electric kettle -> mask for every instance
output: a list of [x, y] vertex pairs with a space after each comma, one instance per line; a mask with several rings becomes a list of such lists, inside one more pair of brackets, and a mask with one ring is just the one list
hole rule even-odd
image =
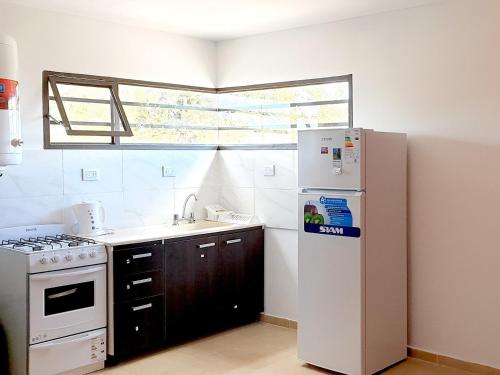
[[105, 211], [103, 206], [100, 201], [94, 201], [92, 202], [85, 202], [73, 206], [73, 210], [77, 219], [78, 223], [78, 231], [79, 235], [84, 236], [94, 236], [103, 234], [108, 233], [103, 227], [105, 219]]

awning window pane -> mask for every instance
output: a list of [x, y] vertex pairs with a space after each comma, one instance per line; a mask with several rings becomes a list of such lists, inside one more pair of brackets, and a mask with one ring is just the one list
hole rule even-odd
[[88, 136], [69, 136], [63, 126], [59, 124], [51, 124], [50, 127], [50, 142], [53, 144], [90, 144], [111, 144], [111, 137], [99, 136], [94, 137]]
[[206, 130], [186, 128], [156, 128], [136, 127], [132, 127], [134, 136], [121, 139], [121, 144], [178, 144], [201, 145], [207, 144], [212, 145], [217, 144], [218, 134], [218, 129]]
[[178, 108], [174, 109], [159, 107], [145, 107], [124, 105], [125, 112], [132, 127], [164, 127], [168, 128], [177, 127], [190, 127], [217, 128], [218, 124], [218, 112], [215, 110], [194, 110]]
[[119, 84], [120, 97], [124, 105], [129, 105], [134, 103], [137, 105], [150, 105], [154, 106], [159, 105], [166, 105], [184, 108], [188, 107], [205, 108], [216, 108], [217, 94], [192, 91], [151, 87]]

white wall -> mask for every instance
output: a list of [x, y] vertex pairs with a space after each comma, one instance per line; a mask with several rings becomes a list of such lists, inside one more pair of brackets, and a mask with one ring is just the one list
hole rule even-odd
[[[42, 70], [51, 70], [212, 87], [215, 81], [215, 44], [208, 41], [103, 22], [2, 3], [0, 7], [1, 18], [0, 33], [10, 34], [17, 40], [19, 52], [19, 72], [23, 137], [25, 141], [24, 161], [22, 165], [9, 167], [4, 177], [0, 178], [0, 227], [57, 222], [74, 223], [71, 205], [84, 200], [102, 200], [107, 209], [107, 224], [112, 227], [142, 224], [154, 224], [170, 221], [174, 210], [178, 212], [184, 198], [190, 191], [199, 191], [201, 200], [198, 207], [218, 200], [219, 193], [213, 171], [209, 172], [215, 162], [215, 151], [75, 151], [43, 150], [42, 101]], [[100, 168], [102, 179], [97, 182], [82, 182], [80, 172], [84, 168]], [[175, 166], [177, 173], [176, 178], [161, 178], [161, 165]]]
[[[217, 86], [228, 86], [312, 78], [352, 73], [354, 78], [354, 125], [389, 131], [407, 132], [409, 136], [409, 342], [414, 347], [500, 368], [500, 296], [498, 292], [500, 255], [496, 234], [500, 209], [500, 176], [498, 165], [500, 158], [500, 52], [499, 46], [500, 2], [495, 0], [453, 0], [422, 7], [316, 26], [222, 42], [218, 46]], [[282, 285], [295, 286], [288, 280], [295, 279], [296, 240], [294, 236], [268, 236], [268, 255], [266, 291], [284, 290]], [[289, 291], [280, 298], [267, 299], [266, 311], [287, 317], [296, 317], [295, 295]], [[250, 197], [251, 193], [240, 186], [240, 195]], [[275, 209], [272, 216], [286, 211]], [[238, 196], [231, 190], [231, 197]]]

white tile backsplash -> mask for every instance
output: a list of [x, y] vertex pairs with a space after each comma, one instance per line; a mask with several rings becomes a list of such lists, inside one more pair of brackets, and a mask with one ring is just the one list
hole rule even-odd
[[174, 151], [176, 164], [175, 167], [176, 171], [176, 175], [174, 184], [175, 188], [191, 188], [205, 186], [215, 186], [219, 185], [218, 170], [216, 163], [216, 150], [180, 150], [178, 151]]
[[130, 224], [126, 226], [143, 225], [168, 224], [171, 223], [174, 211], [174, 190], [169, 189], [167, 190], [142, 192], [124, 192], [124, 202], [123, 204], [125, 221]]
[[[122, 191], [123, 187], [123, 183], [122, 170], [123, 166], [122, 159], [122, 152], [113, 150], [63, 150], [63, 157], [64, 195], [85, 194], [91, 194]], [[100, 177], [99, 181], [82, 181], [82, 168], [99, 169]]]
[[0, 199], [5, 198], [40, 197], [41, 196], [59, 196], [63, 194], [62, 152], [59, 150], [27, 150], [23, 152], [23, 160], [22, 164], [9, 167], [0, 179]]
[[254, 188], [254, 183], [255, 155], [256, 151], [248, 150], [221, 150], [218, 155], [218, 160], [221, 185], [225, 187], [235, 187]]
[[[101, 200], [106, 210], [106, 227], [113, 228], [166, 223], [170, 223], [174, 212], [181, 214], [184, 199], [191, 192], [196, 193], [199, 199], [195, 204], [191, 201], [187, 211], [194, 209], [196, 219], [205, 218], [204, 206], [217, 202], [239, 213], [257, 214], [269, 228], [297, 229], [297, 195], [296, 151], [268, 150], [85, 150], [25, 150], [23, 165], [9, 167], [4, 177], [0, 178], [0, 226], [27, 225], [40, 223], [61, 222], [76, 230], [72, 205], [86, 201]], [[100, 180], [84, 182], [81, 178], [82, 168], [96, 168], [100, 170]], [[175, 168], [175, 177], [162, 177], [162, 166]], [[275, 165], [275, 176], [263, 176], [264, 165]]]
[[286, 229], [297, 229], [297, 208], [298, 194], [297, 189], [283, 190], [285, 189], [255, 189], [255, 213], [268, 227]]
[[63, 223], [63, 217], [62, 211], [64, 204], [62, 194], [58, 196], [28, 197], [0, 199], [0, 227], [7, 227], [27, 225], [40, 224]]
[[152, 190], [173, 189], [175, 177], [163, 177], [162, 172], [162, 166], [175, 168], [176, 164], [175, 155], [172, 151], [156, 150], [127, 150], [123, 152], [123, 187], [125, 191], [137, 191]]
[[250, 214], [254, 214], [254, 188], [223, 187], [222, 186], [220, 197], [220, 204], [224, 207], [228, 209], [239, 213]]
[[[255, 161], [254, 180], [256, 188], [265, 188], [288, 189], [297, 188], [297, 174], [295, 170], [294, 151], [292, 150], [260, 150], [255, 152]], [[268, 165], [275, 165], [275, 176], [264, 176], [264, 167]]]

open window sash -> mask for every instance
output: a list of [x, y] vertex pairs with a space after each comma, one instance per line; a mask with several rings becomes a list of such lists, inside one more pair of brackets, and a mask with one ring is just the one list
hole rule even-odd
[[[117, 89], [118, 85], [114, 83], [96, 79], [81, 79], [77, 78], [51, 75], [48, 79], [60, 116], [62, 125], [69, 136], [94, 136], [131, 137], [133, 133], [119, 97]], [[110, 115], [111, 119], [109, 123], [95, 123], [92, 129], [78, 129], [75, 127], [83, 127], [92, 125], [93, 122], [71, 121], [66, 110], [65, 101], [88, 102], [92, 102], [92, 99], [65, 98], [61, 96], [58, 85], [69, 85], [107, 89], [109, 90], [109, 101], [105, 100], [103, 101], [110, 104]], [[103, 127], [103, 130], [97, 130], [96, 127]]]

